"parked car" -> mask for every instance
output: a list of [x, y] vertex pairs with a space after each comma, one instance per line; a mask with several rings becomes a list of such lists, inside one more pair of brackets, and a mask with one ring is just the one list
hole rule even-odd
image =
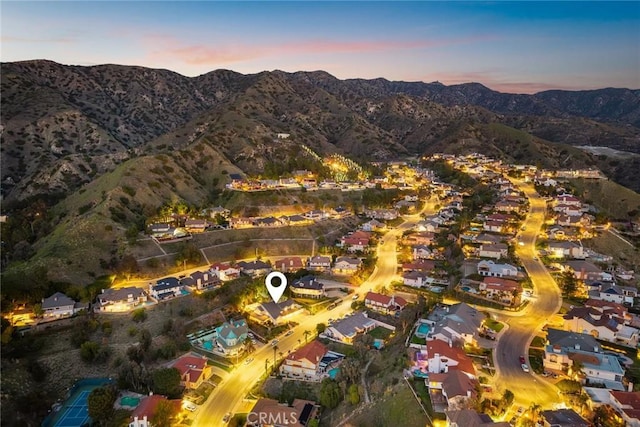
[[275, 340], [271, 341], [271, 346], [273, 347], [277, 345], [279, 341], [277, 339], [273, 339]]
[[251, 358], [247, 358], [244, 362], [245, 365], [247, 365], [253, 361], [255, 359]]
[[517, 413], [518, 415], [522, 415], [524, 411], [524, 409], [521, 405], [519, 408], [518, 406]]
[[293, 334], [294, 331], [292, 330], [290, 330], [286, 332], [285, 336], [287, 336], [287, 337]]
[[527, 364], [522, 364], [521, 367], [524, 372], [529, 373], [530, 371], [530, 370]]
[[526, 359], [525, 356], [520, 356], [519, 358], [519, 362], [522, 364], [525, 364], [526, 363]]
[[223, 418], [222, 421], [225, 423], [229, 422], [229, 421], [231, 418], [231, 413], [227, 413]]
[[186, 401], [185, 401], [184, 405], [183, 405], [186, 410], [193, 412], [197, 409], [197, 407], [194, 403]]

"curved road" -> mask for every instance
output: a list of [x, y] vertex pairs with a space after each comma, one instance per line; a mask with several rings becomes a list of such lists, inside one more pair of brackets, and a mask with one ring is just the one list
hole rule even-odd
[[524, 315], [515, 316], [497, 315], [499, 319], [508, 323], [510, 328], [499, 339], [494, 355], [496, 370], [496, 384], [509, 389], [514, 393], [516, 402], [526, 407], [533, 403], [540, 404], [544, 409], [559, 401], [557, 389], [545, 380], [522, 370], [519, 357], [525, 355], [528, 365], [528, 348], [534, 336], [553, 315], [560, 309], [562, 302], [561, 293], [555, 281], [541, 262], [536, 259], [535, 241], [545, 219], [546, 201], [538, 195], [532, 185], [518, 181], [517, 184], [530, 200], [530, 211], [524, 224], [526, 228], [518, 235], [524, 246], [516, 245], [516, 252], [532, 281], [536, 298], [532, 299], [530, 303], [524, 310]]
[[[251, 356], [254, 360], [247, 365], [241, 364], [223, 380], [211, 394], [207, 401], [196, 411], [193, 426], [207, 426], [224, 425], [223, 419], [226, 413], [234, 413], [241, 406], [246, 395], [265, 372], [265, 362], [271, 367], [274, 361], [274, 348], [267, 344], [254, 352]], [[389, 284], [396, 279], [397, 267], [396, 240], [401, 236], [402, 232], [410, 228], [420, 221], [422, 213], [430, 213], [435, 211], [435, 202], [431, 200], [425, 204], [424, 209], [418, 214], [406, 217], [406, 221], [396, 228], [390, 230], [381, 237], [377, 250], [377, 264], [372, 274], [357, 290], [358, 295], [363, 296], [367, 292]], [[329, 318], [338, 318], [351, 312], [352, 296], [345, 298], [335, 309], [306, 316], [300, 321], [299, 325], [292, 329], [293, 333], [289, 337], [282, 336], [278, 338], [276, 357], [280, 359], [280, 351], [284, 357], [288, 351], [292, 351], [305, 342], [304, 331], [310, 331], [314, 337], [317, 323], [328, 323]]]

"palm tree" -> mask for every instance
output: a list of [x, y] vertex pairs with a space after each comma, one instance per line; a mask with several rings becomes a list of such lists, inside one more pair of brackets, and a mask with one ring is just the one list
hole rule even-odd
[[253, 352], [255, 349], [253, 342], [253, 340], [249, 337], [248, 337], [244, 340], [245, 350], [248, 354], [249, 353]]
[[279, 348], [276, 344], [274, 347], [273, 345], [274, 359], [274, 368], [275, 370], [276, 362], [276, 354], [279, 349]]
[[303, 334], [304, 334], [305, 339], [305, 343], [309, 342], [308, 341], [308, 338], [310, 334], [311, 336], [311, 331], [307, 330], [305, 330]]
[[583, 376], [584, 376], [584, 365], [581, 361], [577, 360], [573, 360], [573, 362], [571, 368], [572, 374], [574, 378], [579, 378]]

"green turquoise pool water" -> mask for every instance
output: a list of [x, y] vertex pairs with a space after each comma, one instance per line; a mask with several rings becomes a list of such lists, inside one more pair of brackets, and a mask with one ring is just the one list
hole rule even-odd
[[140, 398], [135, 397], [125, 396], [120, 399], [120, 404], [123, 406], [134, 407], [138, 406], [140, 402]]

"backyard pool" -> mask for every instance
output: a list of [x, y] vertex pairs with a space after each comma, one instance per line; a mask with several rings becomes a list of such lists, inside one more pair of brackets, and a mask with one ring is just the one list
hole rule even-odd
[[123, 406], [132, 407], [136, 407], [138, 406], [140, 402], [140, 398], [137, 397], [125, 396], [120, 399], [120, 404]]
[[428, 373], [424, 372], [419, 369], [414, 369], [413, 372], [414, 377], [419, 378], [428, 378]]
[[429, 331], [430, 331], [430, 327], [429, 325], [425, 323], [421, 323], [418, 327], [417, 329], [417, 333], [425, 336], [428, 335]]
[[213, 344], [211, 340], [207, 340], [202, 342], [202, 347], [206, 350], [211, 351], [213, 348]]
[[331, 379], [335, 379], [340, 371], [340, 368], [334, 368], [328, 371], [329, 376]]

